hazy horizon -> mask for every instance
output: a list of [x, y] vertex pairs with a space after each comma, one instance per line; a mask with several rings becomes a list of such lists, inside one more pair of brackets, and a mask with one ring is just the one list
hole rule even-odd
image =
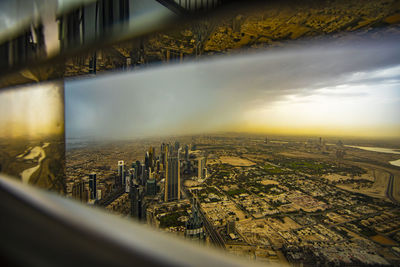
[[243, 132], [260, 134], [361, 137], [366, 138], [400, 138], [400, 132], [400, 63], [399, 38], [391, 37], [379, 41], [351, 40], [342, 43], [316, 42], [301, 46], [289, 46], [245, 55], [217, 56], [209, 59], [181, 64], [165, 65], [132, 72], [121, 72], [108, 75], [100, 75], [94, 78], [71, 80], [65, 82], [66, 138], [75, 138], [90, 136], [96, 139], [127, 139], [139, 137], [154, 136], [186, 135], [219, 132]]
[[0, 91], [0, 114], [6, 114], [0, 118], [0, 138], [11, 138], [15, 140], [19, 138], [26, 139], [26, 138], [35, 139], [40, 139], [47, 136], [59, 136], [64, 134], [64, 85], [62, 81], [56, 81], [52, 82], [45, 82], [38, 84], [33, 84], [25, 85]]

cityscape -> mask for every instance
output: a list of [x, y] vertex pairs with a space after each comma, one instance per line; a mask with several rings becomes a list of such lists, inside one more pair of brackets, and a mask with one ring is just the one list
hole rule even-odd
[[0, 255], [1, 266], [147, 265], [198, 266], [400, 266], [400, 0], [263, 1], [195, 0], [126, 0], [56, 1], [14, 0], [1, 2], [0, 33], [0, 192], [3, 231]]
[[400, 150], [391, 148], [395, 143], [350, 139], [292, 136], [265, 136], [250, 134], [224, 133], [216, 134], [160, 138], [147, 138], [130, 141], [102, 142], [88, 142], [73, 140], [67, 142], [66, 167], [68, 196], [90, 205], [100, 206], [114, 213], [205, 245], [223, 249], [232, 254], [263, 262], [311, 266], [316, 265], [398, 265], [400, 261], [400, 195], [399, 184], [400, 170], [398, 162]]
[[400, 220], [399, 111], [399, 65], [398, 36], [395, 29], [389, 34], [376, 35], [375, 30], [347, 35], [334, 41], [323, 38], [308, 40], [307, 45], [294, 44], [246, 53], [201, 60], [132, 71], [128, 68], [114, 74], [70, 80], [65, 83], [66, 187], [68, 196], [88, 205], [100, 207], [112, 213], [182, 238], [257, 262], [285, 265], [304, 266], [326, 265], [331, 266], [395, 266], [400, 264]]

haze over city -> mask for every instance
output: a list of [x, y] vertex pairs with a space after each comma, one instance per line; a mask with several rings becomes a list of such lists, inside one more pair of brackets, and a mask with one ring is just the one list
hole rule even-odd
[[272, 51], [226, 57], [222, 56], [200, 62], [166, 66], [143, 71], [115, 73], [88, 79], [66, 81], [66, 132], [68, 138], [85, 137], [112, 139], [174, 134], [189, 134], [218, 131], [231, 131], [265, 133], [345, 135], [375, 137], [395, 137], [399, 135], [400, 125], [397, 114], [400, 114], [400, 53], [397, 45], [399, 40], [391, 39], [367, 42], [351, 41], [336, 43], [315, 42], [308, 46], [289, 46]]
[[7, 138], [15, 138], [26, 137], [35, 138], [50, 135], [60, 135], [64, 133], [64, 126], [63, 83], [57, 82], [43, 83], [45, 84], [25, 86], [11, 90], [6, 90], [0, 93], [0, 114], [7, 114], [7, 116], [0, 117], [0, 137]]

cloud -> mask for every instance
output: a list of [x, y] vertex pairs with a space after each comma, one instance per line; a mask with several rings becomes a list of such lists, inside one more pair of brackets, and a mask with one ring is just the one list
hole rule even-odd
[[[368, 101], [376, 99], [377, 101], [391, 99], [398, 99], [400, 61], [399, 38], [391, 38], [375, 41], [351, 41], [339, 45], [325, 41], [313, 42], [303, 46], [291, 46], [235, 56], [219, 56], [202, 61], [157, 67], [140, 71], [120, 73], [88, 79], [66, 81], [66, 129], [67, 137], [91, 136], [97, 138], [127, 138], [141, 136], [198, 133], [227, 129], [233, 125], [239, 125], [249, 119], [249, 114], [254, 114], [262, 110], [272, 110], [290, 103], [315, 103], [316, 99], [323, 101], [330, 99], [355, 100], [361, 110]], [[279, 114], [275, 111], [276, 116], [265, 122], [279, 121]], [[386, 109], [397, 111], [393, 103]], [[378, 85], [382, 93], [375, 94], [375, 89]], [[358, 118], [362, 117], [361, 111], [356, 111]], [[317, 122], [321, 119], [312, 119]]]

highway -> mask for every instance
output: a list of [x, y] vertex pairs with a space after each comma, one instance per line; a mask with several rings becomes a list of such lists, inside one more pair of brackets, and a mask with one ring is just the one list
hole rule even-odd
[[[223, 249], [225, 249], [225, 244], [222, 237], [221, 236], [215, 229], [204, 213], [201, 207], [200, 202], [196, 196], [195, 198], [196, 204], [199, 208], [199, 211], [205, 227], [206, 231], [209, 235], [211, 240], [214, 245]], [[188, 193], [185, 187], [180, 187], [184, 190], [181, 190], [182, 195], [186, 198], [188, 198]]]
[[203, 220], [203, 222], [207, 232], [208, 232], [212, 243], [218, 247], [225, 249], [225, 244], [221, 236], [215, 229], [211, 223], [203, 212], [201, 208], [200, 203], [197, 197], [196, 196], [196, 201], [199, 208], [200, 213]]
[[394, 197], [393, 195], [394, 187], [394, 175], [392, 173], [388, 173], [390, 174], [389, 178], [389, 182], [387, 187], [386, 194], [387, 196], [394, 204], [399, 206], [400, 204]]

